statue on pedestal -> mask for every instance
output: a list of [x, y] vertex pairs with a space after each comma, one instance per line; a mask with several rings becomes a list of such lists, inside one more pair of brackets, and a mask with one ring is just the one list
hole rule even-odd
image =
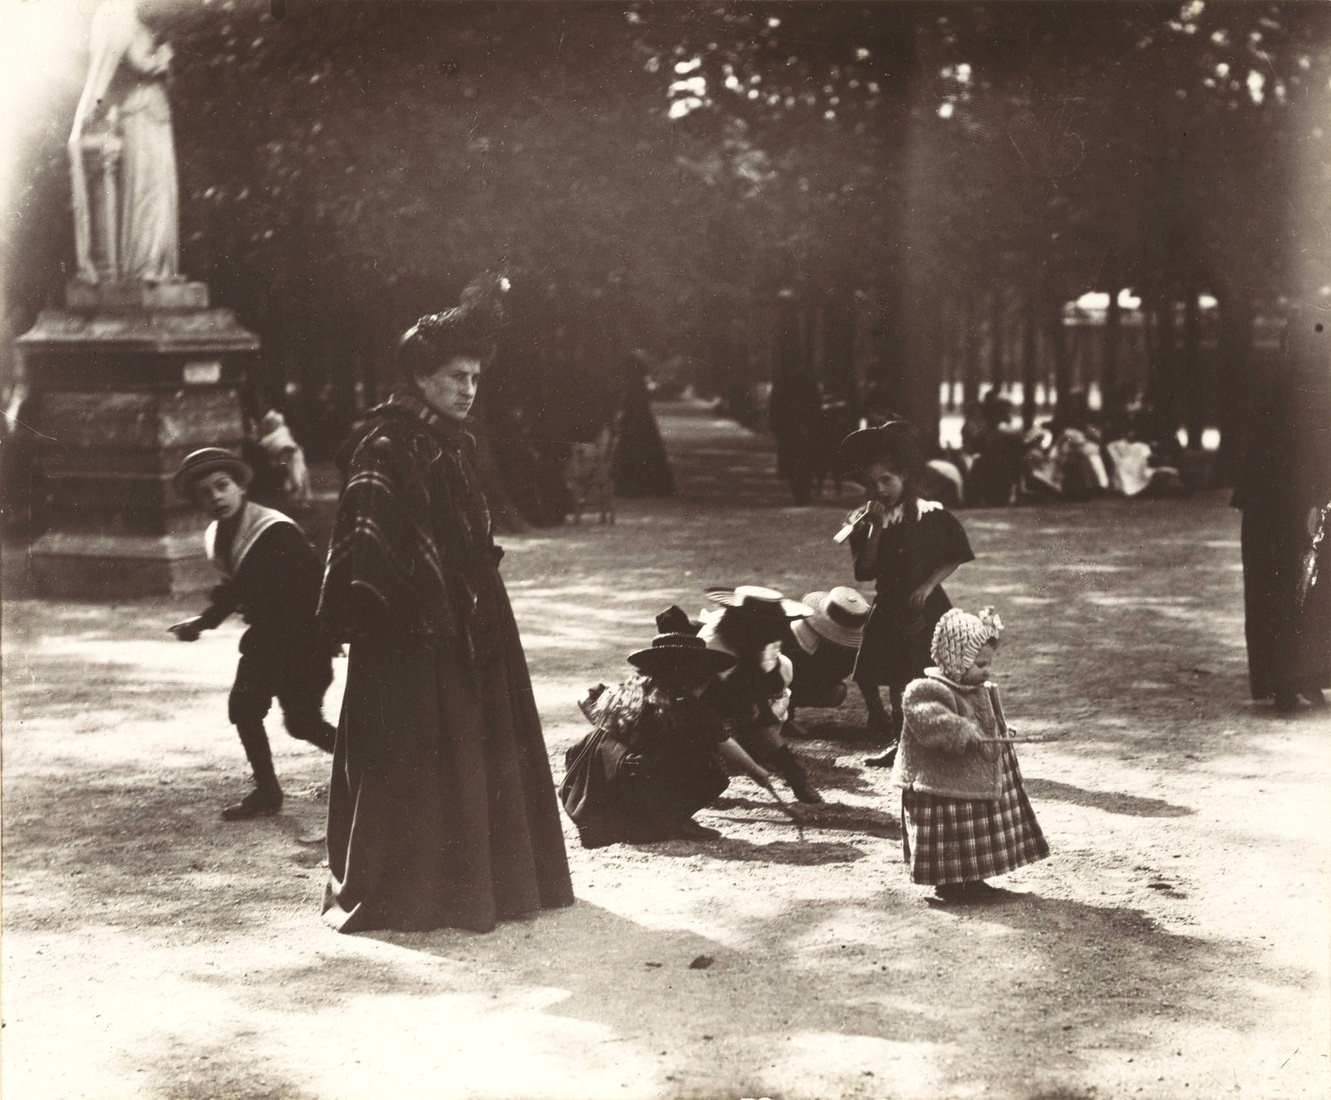
[[[178, 185], [170, 107], [164, 83], [173, 52], [168, 44], [156, 44], [151, 30], [142, 21], [135, 0], [104, 0], [95, 13], [91, 28], [89, 68], [68, 141], [79, 279], [89, 283], [128, 281], [164, 282], [178, 278]], [[90, 195], [89, 176], [95, 184]]]
[[236, 447], [245, 438], [240, 392], [260, 343], [228, 309], [210, 307], [207, 284], [186, 280], [179, 272], [178, 185], [170, 106], [164, 81], [173, 55], [141, 19], [141, 0], [101, 0], [92, 17], [89, 68], [68, 139], [78, 273], [66, 283], [63, 306], [43, 309], [34, 325], [15, 342], [34, 398], [32, 414], [43, 439], [38, 463], [44, 486], [46, 530], [28, 550], [32, 579], [39, 597], [120, 598], [191, 590], [213, 582], [193, 523], [173, 497], [170, 477], [185, 455], [202, 446]]

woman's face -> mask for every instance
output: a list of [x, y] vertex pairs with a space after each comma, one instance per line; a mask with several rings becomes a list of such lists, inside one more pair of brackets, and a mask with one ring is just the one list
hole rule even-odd
[[881, 460], [869, 464], [866, 468], [865, 473], [869, 489], [876, 499], [885, 505], [892, 506], [900, 501], [905, 488], [905, 480], [901, 472], [892, 464]]
[[478, 358], [455, 357], [432, 374], [415, 377], [415, 383], [423, 399], [440, 415], [455, 421], [464, 421], [468, 416], [476, 396], [482, 365]]

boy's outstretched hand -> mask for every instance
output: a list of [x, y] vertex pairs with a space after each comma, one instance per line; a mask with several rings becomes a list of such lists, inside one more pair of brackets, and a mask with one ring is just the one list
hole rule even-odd
[[195, 642], [200, 636], [203, 630], [198, 617], [179, 622], [167, 628], [180, 642]]

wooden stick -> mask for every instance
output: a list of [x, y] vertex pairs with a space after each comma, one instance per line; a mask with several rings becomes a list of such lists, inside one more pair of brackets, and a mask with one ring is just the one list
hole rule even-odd
[[983, 743], [1008, 743], [1012, 744], [1023, 743], [1041, 743], [1059, 740], [1063, 739], [1066, 735], [1061, 733], [1047, 734], [1024, 735], [1008, 737], [983, 737], [976, 739]]
[[799, 841], [803, 842], [805, 838], [802, 824], [791, 807], [785, 802], [776, 790], [774, 786], [766, 786], [768, 791], [785, 814], [796, 827]]

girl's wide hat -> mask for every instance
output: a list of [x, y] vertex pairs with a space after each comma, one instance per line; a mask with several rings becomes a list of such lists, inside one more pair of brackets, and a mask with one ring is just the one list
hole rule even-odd
[[194, 484], [201, 477], [217, 472], [226, 472], [238, 485], [247, 486], [252, 478], [253, 472], [249, 464], [235, 454], [225, 449], [216, 447], [205, 447], [189, 453], [184, 459], [172, 478], [173, 488], [181, 498], [192, 502], [191, 491]]
[[725, 607], [737, 609], [746, 617], [762, 622], [782, 623], [787, 621], [806, 618], [812, 614], [812, 608], [800, 602], [787, 599], [777, 590], [758, 585], [745, 585], [734, 588], [714, 587], [704, 590], [708, 599]]
[[730, 654], [707, 647], [703, 640], [695, 635], [686, 633], [666, 633], [655, 636], [650, 647], [631, 653], [626, 660], [649, 677], [668, 673], [679, 675], [715, 675], [735, 665], [735, 658]]
[[803, 597], [803, 602], [813, 611], [807, 618], [793, 623], [791, 628], [797, 639], [807, 652], [815, 648], [817, 639], [822, 639], [845, 647], [858, 649], [862, 640], [864, 628], [871, 610], [868, 602], [862, 594], [854, 588], [840, 586], [827, 591], [812, 592]]
[[846, 436], [838, 447], [837, 458], [843, 469], [860, 471], [875, 461], [887, 460], [903, 467], [914, 464], [918, 454], [918, 446], [912, 427], [904, 420], [892, 420], [882, 425], [859, 429]]

